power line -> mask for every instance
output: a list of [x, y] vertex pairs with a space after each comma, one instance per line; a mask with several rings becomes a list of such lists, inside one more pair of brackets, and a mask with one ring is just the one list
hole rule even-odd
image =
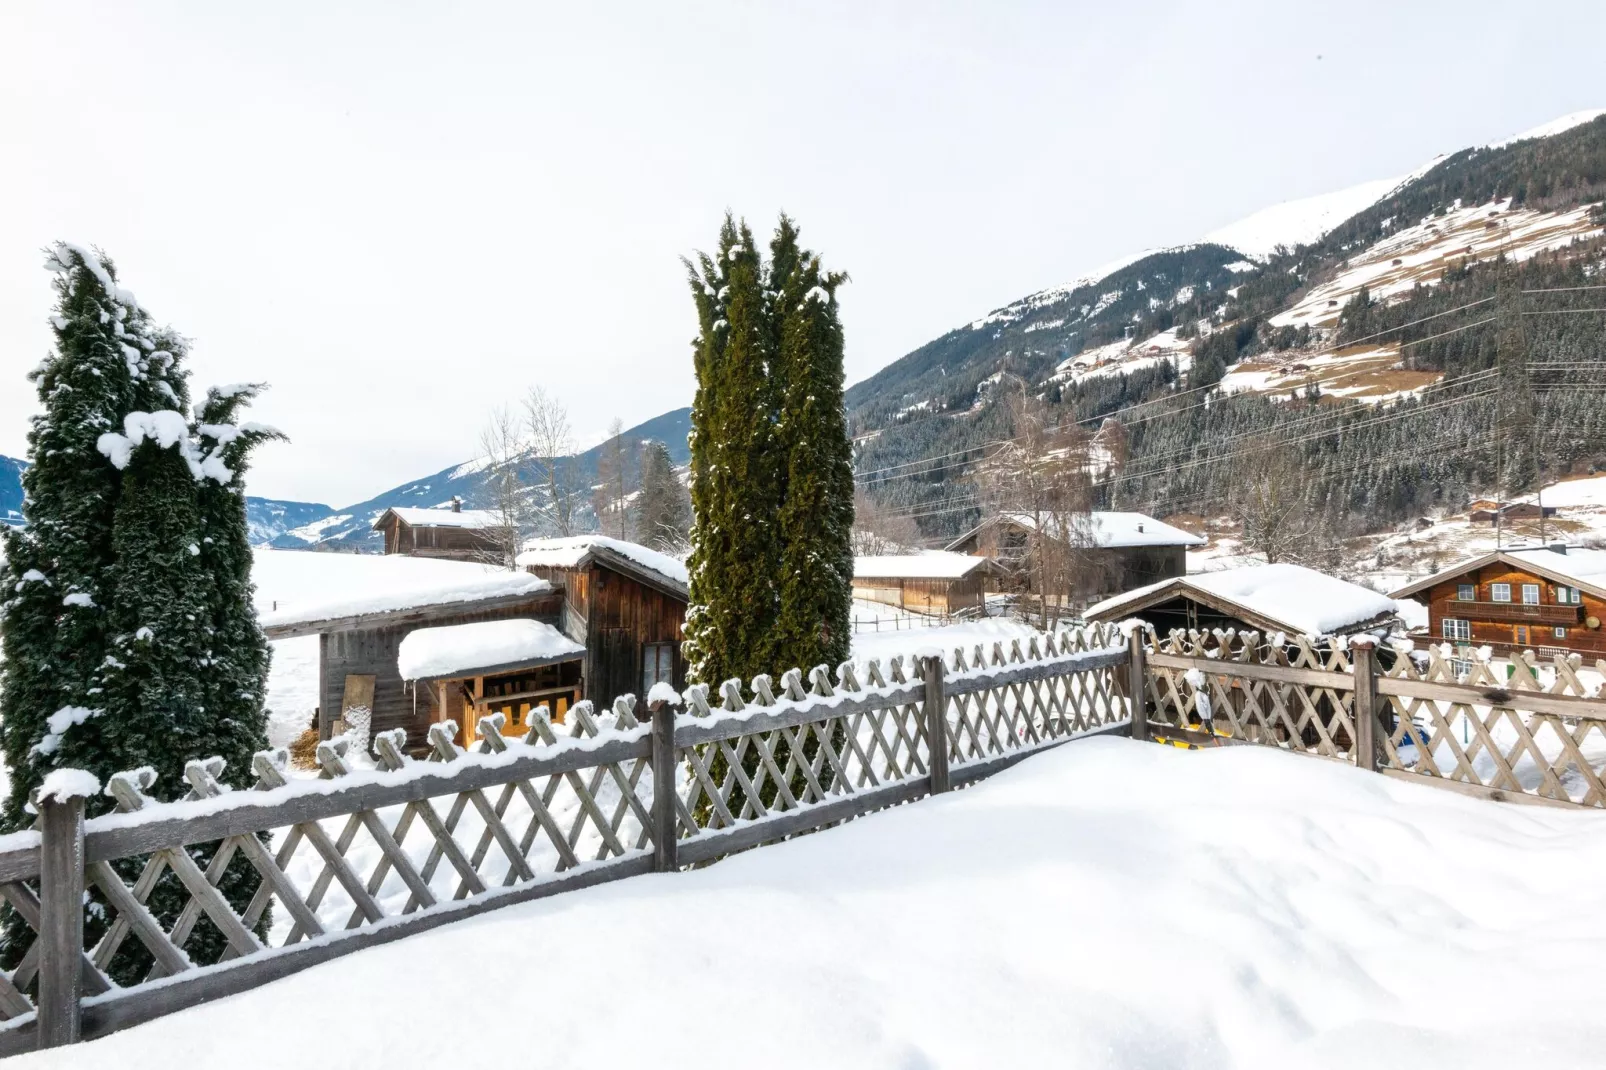
[[1606, 285], [1591, 285], [1587, 286], [1563, 287], [1523, 290], [1518, 292], [1524, 294], [1554, 293], [1565, 292], [1590, 291], [1606, 290]]

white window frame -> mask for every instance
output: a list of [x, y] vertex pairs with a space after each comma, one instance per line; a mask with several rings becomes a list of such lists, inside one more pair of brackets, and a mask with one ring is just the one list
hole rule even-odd
[[1458, 584], [1457, 591], [1457, 601], [1476, 601], [1477, 593], [1477, 584]]
[[1576, 605], [1581, 604], [1581, 590], [1566, 586], [1557, 586], [1557, 603], [1567, 605]]
[[1521, 587], [1522, 604], [1527, 605], [1540, 605], [1540, 585], [1536, 583], [1523, 583]]
[[1469, 642], [1471, 638], [1470, 623], [1467, 619], [1453, 618], [1444, 618], [1441, 622], [1441, 637], [1447, 640]]
[[1490, 585], [1491, 597], [1491, 601], [1497, 603], [1511, 603], [1511, 583], [1494, 583]]
[[1568, 633], [1565, 626], [1555, 626], [1553, 629], [1553, 637], [1559, 639], [1565, 639]]

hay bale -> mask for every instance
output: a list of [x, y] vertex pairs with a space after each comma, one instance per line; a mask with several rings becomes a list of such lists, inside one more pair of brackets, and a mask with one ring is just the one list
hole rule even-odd
[[316, 752], [320, 739], [318, 729], [314, 726], [298, 736], [289, 746], [290, 762], [296, 769], [317, 770]]

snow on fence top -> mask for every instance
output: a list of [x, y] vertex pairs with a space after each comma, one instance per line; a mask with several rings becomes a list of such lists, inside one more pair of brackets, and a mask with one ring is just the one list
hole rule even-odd
[[401, 679], [408, 681], [472, 675], [487, 669], [547, 663], [582, 656], [586, 649], [546, 623], [527, 619], [514, 619], [418, 629], [405, 636], [399, 645], [397, 663]]
[[461, 510], [425, 508], [393, 507], [385, 511], [413, 527], [447, 527], [483, 530], [506, 526], [499, 513], [489, 510]]
[[861, 556], [855, 558], [854, 579], [880, 578], [893, 579], [959, 579], [988, 564], [990, 559], [986, 557], [939, 551], [924, 554]]
[[525, 543], [523, 552], [515, 559], [520, 567], [576, 568], [580, 566], [587, 556], [597, 550], [613, 553], [627, 559], [637, 565], [681, 585], [689, 585], [689, 574], [684, 563], [673, 557], [638, 544], [599, 535], [583, 535], [570, 537], [533, 539]]
[[1173, 578], [1124, 593], [1091, 606], [1084, 615], [1089, 619], [1114, 619], [1125, 615], [1129, 607], [1153, 600], [1151, 596], [1166, 591], [1181, 595], [1198, 592], [1217, 602], [1225, 602], [1288, 631], [1306, 636], [1340, 632], [1397, 612], [1393, 598], [1299, 565], [1276, 563]]
[[490, 574], [477, 573], [443, 586], [413, 590], [388, 590], [307, 605], [295, 605], [279, 611], [262, 614], [259, 619], [263, 628], [283, 627], [369, 614], [378, 614], [432, 606], [471, 602], [526, 594], [533, 595], [552, 590], [551, 584], [544, 579], [524, 573], [499, 572]]

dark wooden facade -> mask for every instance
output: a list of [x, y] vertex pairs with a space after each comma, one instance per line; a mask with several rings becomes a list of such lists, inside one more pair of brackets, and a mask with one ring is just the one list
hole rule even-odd
[[855, 598], [896, 606], [917, 613], [940, 615], [980, 610], [984, 606], [987, 593], [999, 590], [999, 577], [997, 568], [979, 568], [966, 576], [957, 578], [930, 578], [855, 576], [852, 582], [852, 591]]
[[[1529, 649], [1544, 657], [1555, 652], [1580, 652], [1588, 662], [1606, 655], [1606, 596], [1565, 576], [1565, 554], [1557, 554], [1557, 570], [1545, 569], [1501, 552], [1479, 558], [1396, 592], [1394, 598], [1411, 597], [1428, 604], [1430, 640], [1468, 649], [1487, 646], [1503, 657]], [[1497, 592], [1509, 599], [1495, 602]]]
[[375, 522], [373, 527], [384, 534], [385, 553], [469, 561], [497, 560], [501, 555], [500, 541], [495, 531], [482, 528], [440, 524], [413, 524], [393, 510], [386, 510]]
[[528, 571], [564, 588], [560, 630], [587, 648], [584, 675], [585, 696], [604, 709], [619, 695], [634, 694], [643, 699], [652, 682], [662, 678], [681, 691], [686, 685], [686, 668], [681, 649], [687, 600], [683, 587], [599, 546], [588, 552], [574, 567], [529, 566]]

